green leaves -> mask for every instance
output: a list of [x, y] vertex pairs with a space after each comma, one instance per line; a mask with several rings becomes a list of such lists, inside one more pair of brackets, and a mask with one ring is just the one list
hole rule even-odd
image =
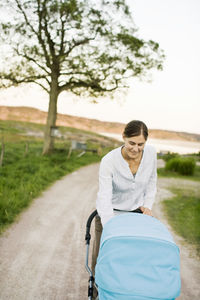
[[0, 70], [0, 81], [6, 83], [0, 86], [25, 83], [32, 81], [41, 86], [48, 92], [51, 88], [51, 78], [57, 76], [58, 88], [59, 93], [65, 90], [69, 90], [75, 93], [96, 96], [112, 92], [127, 86], [127, 78], [137, 76], [145, 76], [146, 71], [154, 68], [161, 70], [163, 65], [164, 55], [160, 49], [159, 44], [151, 40], [145, 41], [136, 35], [137, 29], [133, 22], [131, 14], [125, 0], [98, 1], [92, 0], [54, 0], [50, 1], [44, 0], [3, 0], [4, 7], [12, 7], [12, 15], [7, 24], [2, 21], [2, 40], [10, 50], [9, 68]]
[[117, 36], [119, 42], [120, 42], [125, 46], [126, 46], [127, 49], [133, 52], [137, 52], [141, 49], [140, 48], [144, 46], [144, 44], [143, 40], [141, 40], [129, 34], [127, 34], [119, 33]]

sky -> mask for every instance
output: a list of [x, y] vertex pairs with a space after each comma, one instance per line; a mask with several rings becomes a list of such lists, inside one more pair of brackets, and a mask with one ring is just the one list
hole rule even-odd
[[[86, 100], [77, 98], [71, 94], [63, 93], [59, 96], [58, 105], [58, 113], [68, 114], [101, 120], [126, 123], [134, 119], [143, 120], [150, 129], [161, 129], [178, 131], [182, 131], [200, 134], [200, 37], [200, 0], [127, 0], [133, 14], [134, 22], [139, 29], [138, 32], [139, 37], [147, 40], [151, 39], [159, 43], [160, 47], [164, 50], [166, 57], [163, 71], [152, 71], [152, 82], [144, 81], [142, 82], [137, 79], [132, 80], [130, 89], [127, 94], [116, 98], [112, 100], [108, 99], [104, 99], [96, 105]], [[0, 105], [23, 106], [28, 106], [38, 108], [45, 111], [48, 111], [48, 95], [39, 89], [39, 87], [29, 86], [30, 87], [12, 88], [0, 91]]]

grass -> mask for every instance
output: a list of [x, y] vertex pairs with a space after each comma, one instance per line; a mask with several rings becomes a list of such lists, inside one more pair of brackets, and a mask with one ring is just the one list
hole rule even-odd
[[194, 175], [181, 175], [175, 172], [165, 170], [165, 168], [159, 168], [157, 174], [158, 172], [158, 176], [163, 177], [168, 177], [172, 178], [171, 177], [183, 179], [187, 179], [196, 181], [200, 181], [200, 166], [198, 166], [196, 165], [194, 173]]
[[0, 232], [15, 220], [17, 215], [26, 207], [30, 204], [31, 200], [36, 197], [51, 184], [63, 176], [83, 166], [99, 161], [100, 157], [96, 154], [89, 152], [78, 158], [77, 156], [78, 152], [73, 151], [69, 159], [67, 159], [68, 149], [65, 150], [57, 148], [55, 152], [48, 156], [42, 156], [42, 143], [38, 142], [39, 143], [32, 143], [28, 154], [24, 156], [24, 143], [12, 144], [13, 145], [7, 144], [5, 149], [7, 149], [4, 160], [4, 164], [0, 171]]
[[194, 246], [197, 250], [197, 254], [200, 258], [200, 198], [200, 186], [197, 190], [188, 189], [181, 187], [182, 188], [170, 189], [176, 196], [170, 199], [166, 200], [162, 202], [163, 207], [169, 221], [174, 230], [181, 236], [190, 244]]
[[[4, 139], [0, 139], [0, 154], [1, 152], [1, 142], [4, 141], [5, 149], [3, 164], [0, 168], [0, 233], [2, 233], [9, 225], [15, 221], [17, 217], [31, 202], [34, 198], [39, 196], [42, 192], [57, 180], [63, 176], [83, 166], [100, 161], [101, 157], [113, 148], [113, 141], [95, 134], [79, 130], [64, 127], [60, 130], [68, 133], [68, 138], [56, 140], [55, 150], [51, 155], [45, 156], [42, 155], [43, 141], [41, 138], [26, 136], [26, 131], [36, 131], [40, 132], [44, 130], [44, 125], [23, 122], [9, 121], [0, 121], [0, 130]], [[88, 148], [97, 149], [101, 146], [103, 154], [99, 155], [97, 153], [87, 152], [82, 156], [78, 157], [81, 150], [73, 151], [68, 159], [68, 156], [71, 138], [79, 140], [81, 138], [85, 138]], [[26, 150], [28, 144], [28, 152]]]
[[[163, 208], [167, 218], [170, 224], [176, 233], [184, 238], [189, 244], [194, 246], [196, 250], [198, 256], [200, 257], [200, 198], [200, 185], [199, 188], [192, 186], [185, 186], [183, 185], [179, 188], [172, 188], [170, 189], [175, 196], [162, 202]], [[164, 168], [158, 168], [158, 176], [161, 177], [175, 178], [187, 180], [200, 181], [200, 166], [196, 165], [195, 170], [193, 175], [181, 175], [175, 172], [169, 171]], [[198, 161], [198, 157], [194, 155], [192, 156]]]

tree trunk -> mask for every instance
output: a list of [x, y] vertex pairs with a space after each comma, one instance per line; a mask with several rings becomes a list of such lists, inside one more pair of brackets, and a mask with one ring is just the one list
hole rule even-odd
[[58, 91], [58, 79], [56, 75], [52, 80], [50, 94], [49, 105], [47, 121], [46, 126], [44, 139], [43, 154], [47, 154], [53, 151], [54, 147], [54, 138], [51, 133], [52, 133], [52, 126], [53, 128], [56, 124], [57, 111], [57, 107]]

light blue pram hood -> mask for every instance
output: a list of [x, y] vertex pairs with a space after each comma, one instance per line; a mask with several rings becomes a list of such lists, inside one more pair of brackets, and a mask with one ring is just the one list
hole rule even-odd
[[161, 222], [154, 218], [146, 215], [131, 213], [127, 213], [116, 216], [105, 224], [102, 235], [99, 254], [95, 271], [95, 281], [98, 286], [99, 296], [99, 300], [121, 300], [174, 299], [180, 295], [180, 264], [179, 249], [174, 242], [172, 237], [168, 230]]

